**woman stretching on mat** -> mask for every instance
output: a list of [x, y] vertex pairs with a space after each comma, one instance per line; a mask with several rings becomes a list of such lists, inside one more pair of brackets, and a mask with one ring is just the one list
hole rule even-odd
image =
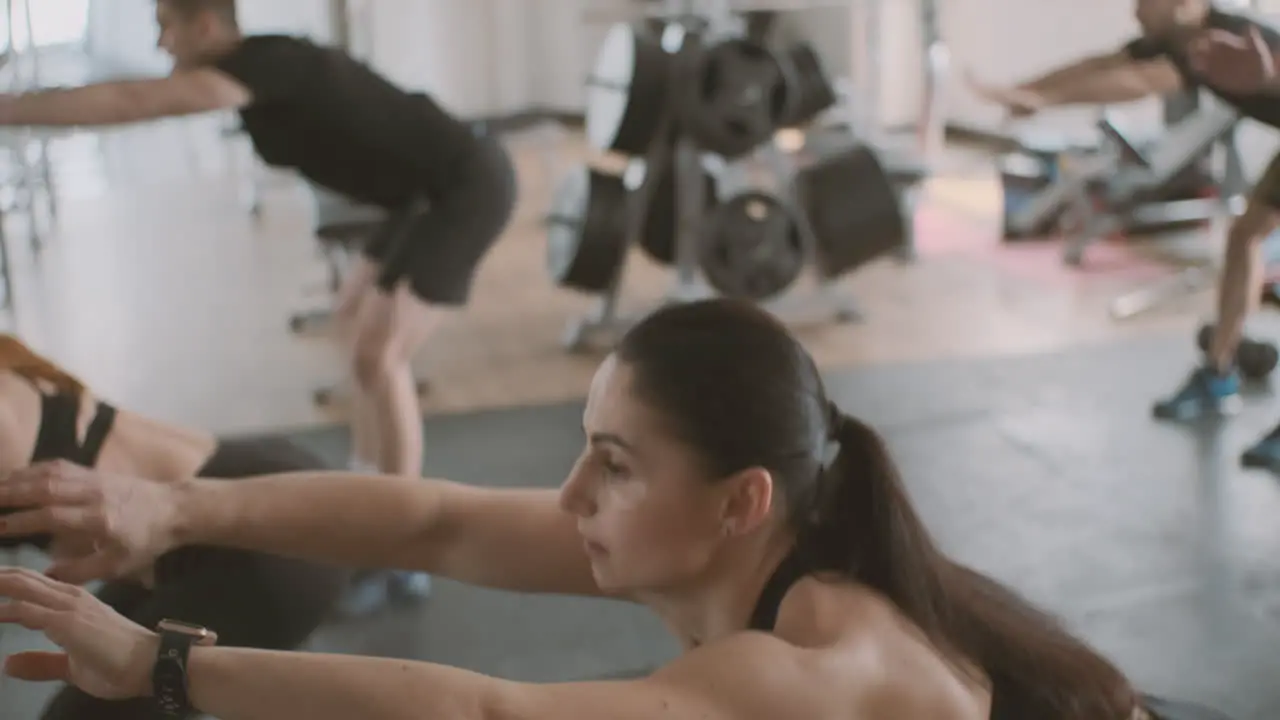
[[[0, 534], [41, 532], [92, 538], [94, 550], [59, 564], [50, 575], [0, 569], [0, 620], [44, 632], [66, 654], [29, 652], [7, 658], [7, 674], [32, 681], [67, 680], [102, 698], [157, 697], [166, 707], [192, 706], [224, 720], [275, 718], [341, 719], [559, 720], [733, 720], [915, 718], [946, 720], [1122, 720], [1146, 716], [1140, 700], [1119, 670], [1002, 585], [942, 555], [911, 505], [886, 447], [872, 428], [832, 406], [811, 357], [775, 318], [746, 303], [716, 300], [663, 308], [631, 329], [594, 377], [583, 418], [586, 446], [560, 490], [488, 488], [407, 478], [304, 472], [220, 483], [197, 479], [165, 483], [56, 463], [22, 471], [0, 486], [0, 506], [33, 508], [6, 518]], [[661, 616], [685, 646], [683, 655], [644, 680], [523, 684], [427, 662], [224, 648], [209, 644], [200, 628], [148, 627], [120, 616], [64, 581], [132, 570], [173, 547], [194, 541], [340, 562], [410, 567], [476, 584], [513, 590], [623, 598], [646, 604]]]
[[[234, 478], [265, 473], [324, 469], [324, 463], [285, 440], [219, 441], [207, 433], [161, 423], [112, 406], [92, 397], [81, 382], [9, 335], [0, 336], [0, 478], [31, 463], [58, 459], [111, 472], [140, 474], [165, 483], [189, 477]], [[104, 585], [95, 601], [146, 627], [175, 616], [215, 627], [229, 645], [292, 650], [304, 641], [328, 615], [346, 586], [348, 572], [334, 567], [242, 550], [191, 547], [169, 552]], [[142, 720], [159, 716], [149, 700], [101, 699], [69, 685], [55, 697], [42, 716], [48, 720]], [[57, 562], [93, 545], [91, 538], [35, 536], [0, 538], [0, 547], [31, 545], [47, 550]]]

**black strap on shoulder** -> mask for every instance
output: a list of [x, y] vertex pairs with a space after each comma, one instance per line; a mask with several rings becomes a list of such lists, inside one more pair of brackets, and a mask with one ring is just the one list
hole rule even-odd
[[85, 437], [79, 448], [80, 464], [89, 467], [95, 466], [107, 436], [112, 428], [118, 411], [110, 404], [99, 401], [95, 415], [87, 429]]
[[78, 400], [73, 396], [66, 394], [50, 394], [41, 392], [42, 406], [41, 415], [36, 443], [31, 458], [32, 463], [58, 459], [75, 460], [79, 444], [76, 431], [79, 406]]
[[42, 393], [42, 413], [36, 442], [31, 459], [32, 463], [50, 460], [65, 459], [87, 467], [95, 466], [107, 436], [112, 428], [118, 411], [108, 403], [99, 402], [95, 414], [88, 428], [83, 442], [78, 438], [79, 398], [70, 394], [60, 393], [50, 394]]
[[751, 617], [749, 629], [769, 632], [774, 629], [781, 603], [791, 587], [809, 572], [797, 552], [793, 551], [780, 563], [763, 588]]

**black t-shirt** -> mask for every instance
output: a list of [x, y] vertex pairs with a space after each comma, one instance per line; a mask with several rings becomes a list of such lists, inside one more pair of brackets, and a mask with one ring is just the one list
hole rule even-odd
[[[1202, 87], [1212, 92], [1243, 115], [1276, 128], [1280, 128], [1280, 94], [1269, 93], [1241, 94], [1226, 92], [1214, 87], [1191, 68], [1185, 45], [1182, 41], [1147, 36], [1137, 38], [1124, 46], [1123, 51], [1134, 60], [1147, 60], [1166, 58], [1171, 61], [1182, 77], [1188, 88]], [[1265, 43], [1272, 49], [1280, 48], [1280, 32], [1249, 18], [1224, 12], [1214, 9], [1209, 14], [1203, 27], [1207, 29], [1221, 29], [1237, 34], [1243, 34], [1253, 27], [1257, 27]]]
[[432, 198], [449, 189], [456, 164], [478, 143], [469, 124], [449, 114], [427, 95], [406, 92], [341, 50], [318, 46], [304, 39], [277, 35], [246, 37], [234, 50], [218, 59], [213, 65], [245, 85], [253, 95], [252, 103], [240, 111], [243, 126], [263, 160], [271, 166], [293, 168], [313, 182], [357, 200], [393, 208], [420, 194]]

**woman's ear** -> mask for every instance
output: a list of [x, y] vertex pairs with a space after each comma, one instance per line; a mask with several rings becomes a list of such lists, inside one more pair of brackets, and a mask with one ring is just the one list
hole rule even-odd
[[720, 483], [724, 491], [721, 509], [721, 526], [725, 537], [749, 533], [762, 525], [769, 517], [772, 511], [774, 483], [771, 473], [764, 468], [754, 467], [742, 471]]

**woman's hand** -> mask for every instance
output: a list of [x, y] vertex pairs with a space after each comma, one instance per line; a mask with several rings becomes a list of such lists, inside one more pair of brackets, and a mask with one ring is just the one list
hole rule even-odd
[[1258, 28], [1252, 28], [1247, 33], [1240, 35], [1222, 30], [1211, 30], [1199, 35], [1189, 46], [1189, 59], [1193, 70], [1216, 88], [1230, 93], [1249, 94], [1265, 91], [1276, 79], [1276, 64], [1275, 51], [1268, 47]]
[[[0, 483], [0, 509], [20, 510], [11, 515], [0, 516], [0, 537], [17, 537], [34, 534], [51, 534], [62, 551], [47, 572], [51, 577], [75, 584], [101, 579], [114, 579], [139, 573], [150, 567], [159, 556], [175, 546], [176, 504], [180, 483], [166, 483], [100, 472], [63, 461], [55, 461], [16, 471]], [[67, 548], [75, 548], [78, 552], [68, 553]]]
[[67, 681], [94, 697], [111, 700], [150, 695], [151, 675], [158, 651], [158, 638], [154, 633], [124, 618], [81, 587], [63, 583], [29, 570], [0, 567], [0, 624], [16, 624], [43, 634], [65, 652], [23, 652], [4, 658], [3, 674], [17, 679], [36, 682]]

